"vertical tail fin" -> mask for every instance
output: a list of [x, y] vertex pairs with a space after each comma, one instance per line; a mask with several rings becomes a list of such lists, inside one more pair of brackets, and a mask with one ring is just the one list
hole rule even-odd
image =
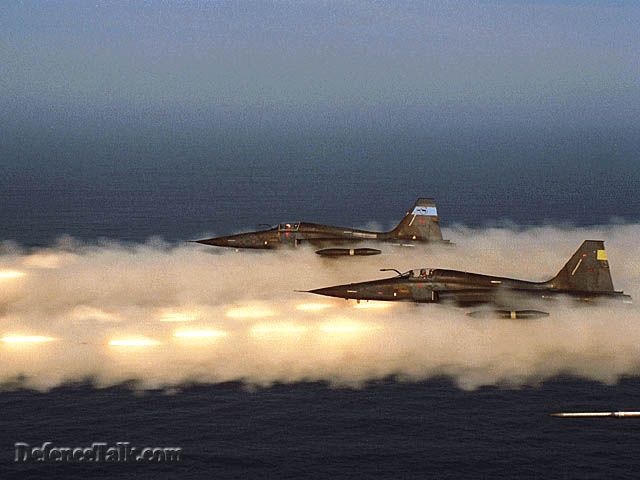
[[552, 288], [564, 290], [573, 290], [589, 292], [613, 292], [614, 289], [606, 253], [604, 245], [604, 241], [585, 240], [571, 258], [554, 278], [550, 281]]
[[439, 224], [439, 220], [436, 205], [433, 199], [425, 198], [419, 198], [412, 208], [398, 225], [391, 233], [392, 237], [399, 240], [430, 241], [437, 241], [443, 239]]

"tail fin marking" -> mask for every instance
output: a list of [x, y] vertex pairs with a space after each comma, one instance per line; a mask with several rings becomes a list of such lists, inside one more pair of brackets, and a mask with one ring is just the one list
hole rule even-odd
[[570, 259], [560, 271], [550, 282], [555, 289], [569, 290], [591, 292], [613, 292], [614, 289], [609, 267], [608, 260], [603, 241], [595, 240], [586, 240], [582, 244]]
[[394, 238], [399, 240], [428, 241], [437, 241], [443, 239], [439, 224], [439, 219], [436, 205], [433, 199], [427, 198], [419, 198], [410, 211], [406, 213], [405, 217], [391, 233]]

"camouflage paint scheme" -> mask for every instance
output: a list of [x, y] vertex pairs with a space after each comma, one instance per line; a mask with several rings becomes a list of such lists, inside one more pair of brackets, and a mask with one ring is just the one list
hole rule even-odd
[[419, 198], [394, 230], [387, 232], [377, 232], [312, 223], [301, 222], [280, 224], [267, 230], [257, 231], [200, 240], [195, 242], [207, 245], [240, 249], [275, 249], [283, 247], [296, 247], [300, 245], [310, 244], [316, 246], [325, 246], [376, 242], [393, 243], [405, 245], [410, 245], [429, 242], [450, 243], [442, 238], [437, 210], [434, 200], [427, 198]]
[[[310, 293], [347, 299], [385, 301], [407, 301], [423, 303], [447, 303], [463, 307], [488, 304], [505, 310], [495, 310], [499, 315], [514, 318], [518, 318], [518, 308], [537, 300], [549, 300], [567, 296], [581, 301], [590, 302], [603, 298], [621, 300], [630, 304], [631, 297], [620, 291], [615, 291], [613, 285], [603, 241], [586, 240], [557, 275], [548, 281], [534, 282], [452, 270], [423, 268], [401, 273], [392, 278], [333, 286], [308, 291]], [[523, 310], [520, 317], [547, 316], [546, 312], [534, 310]]]

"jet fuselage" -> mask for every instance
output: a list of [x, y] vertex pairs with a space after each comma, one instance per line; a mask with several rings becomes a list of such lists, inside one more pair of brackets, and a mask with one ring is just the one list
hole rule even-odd
[[274, 249], [289, 246], [293, 247], [306, 244], [317, 246], [337, 245], [359, 243], [370, 241], [377, 242], [386, 242], [404, 244], [413, 244], [417, 242], [414, 238], [397, 238], [390, 232], [377, 232], [309, 223], [295, 223], [280, 225], [265, 231], [250, 232], [198, 241], [198, 243], [223, 247], [262, 249]]
[[[394, 229], [386, 232], [376, 232], [358, 229], [303, 222], [289, 223], [282, 223], [269, 229], [199, 240], [195, 241], [201, 244], [239, 249], [274, 249], [284, 247], [294, 247], [307, 244], [323, 247], [358, 244], [368, 242], [384, 242], [402, 245], [412, 245], [429, 242], [440, 243], [450, 243], [443, 239], [439, 223], [437, 208], [433, 199], [425, 198], [418, 198], [411, 209], [407, 211], [402, 219]], [[325, 256], [339, 256], [343, 254], [357, 254], [348, 250], [333, 252], [317, 252]], [[371, 251], [360, 251], [356, 253], [366, 255], [380, 253]]]
[[569, 296], [588, 301], [599, 297], [616, 298], [627, 300], [631, 298], [621, 292], [595, 291], [589, 292], [556, 288], [552, 280], [543, 282], [533, 282], [503, 277], [492, 276], [453, 270], [435, 269], [419, 269], [407, 272], [392, 278], [340, 285], [312, 290], [311, 293], [347, 299], [381, 301], [408, 301], [422, 303], [450, 303], [459, 306], [468, 306], [486, 304], [494, 304], [500, 306], [510, 305], [526, 299], [548, 299]]

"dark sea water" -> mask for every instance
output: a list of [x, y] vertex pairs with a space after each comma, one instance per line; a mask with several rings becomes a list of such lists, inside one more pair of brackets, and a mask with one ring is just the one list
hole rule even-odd
[[[504, 390], [492, 387], [470, 392], [460, 390], [444, 378], [420, 383], [376, 382], [363, 389], [338, 389], [319, 384], [280, 385], [252, 392], [237, 384], [190, 387], [170, 395], [155, 391], [137, 394], [121, 386], [98, 390], [85, 385], [66, 386], [44, 394], [27, 391], [5, 392], [1, 395], [2, 423], [0, 442], [4, 446], [0, 466], [4, 478], [439, 478], [636, 478], [640, 445], [640, 420], [594, 419], [567, 420], [549, 417], [546, 413], [559, 409], [596, 410], [609, 407], [636, 409], [640, 383], [639, 379], [628, 379], [613, 387], [574, 379], [558, 379], [534, 388]], [[134, 445], [180, 445], [184, 456], [179, 464], [140, 465], [124, 464], [88, 465], [14, 464], [12, 444], [17, 439], [37, 446], [48, 439], [58, 445], [88, 445], [96, 441], [129, 441]]]
[[[561, 377], [538, 386], [520, 389], [496, 388], [462, 391], [445, 378], [410, 384], [389, 379], [358, 389], [343, 389], [315, 383], [284, 385], [250, 391], [240, 384], [190, 386], [168, 394], [156, 390], [140, 394], [125, 386], [98, 389], [85, 384], [64, 386], [42, 394], [24, 389], [0, 392], [0, 478], [607, 478], [637, 478], [640, 465], [640, 419], [563, 420], [547, 416], [555, 410], [640, 410], [640, 380], [632, 377], [612, 386]], [[50, 245], [65, 234], [89, 243], [104, 238], [137, 243], [156, 235], [172, 243], [208, 233], [227, 233], [266, 223], [300, 219], [344, 225], [362, 225], [374, 221], [384, 228], [398, 221], [417, 196], [436, 197], [444, 227], [459, 223], [478, 226], [509, 222], [523, 226], [547, 223], [581, 225], [640, 220], [638, 137], [604, 132], [586, 132], [553, 138], [504, 135], [487, 138], [480, 134], [457, 140], [425, 138], [412, 144], [405, 138], [370, 138], [354, 142], [348, 136], [277, 143], [266, 141], [216, 149], [201, 144], [182, 149], [173, 144], [111, 152], [95, 147], [23, 146], [2, 150], [7, 161], [0, 180], [0, 238], [29, 246]], [[60, 445], [84, 446], [96, 441], [183, 447], [183, 461], [167, 465], [63, 465], [13, 464], [14, 441], [38, 445], [48, 440]]]
[[545, 223], [585, 225], [640, 221], [640, 141], [637, 129], [589, 129], [561, 132], [551, 130], [532, 133], [524, 131], [432, 133], [404, 131], [362, 134], [349, 132], [310, 136], [281, 135], [219, 139], [146, 137], [94, 139], [80, 133], [61, 138], [43, 139], [39, 132], [0, 143], [0, 233], [0, 238], [28, 245], [48, 245], [63, 234], [90, 241], [101, 238], [141, 242], [154, 235], [175, 242], [199, 235], [253, 229], [257, 224], [304, 220], [348, 226], [377, 222], [382, 228], [396, 224], [418, 195], [436, 198], [444, 227], [454, 224], [478, 226], [509, 222], [525, 226]]

